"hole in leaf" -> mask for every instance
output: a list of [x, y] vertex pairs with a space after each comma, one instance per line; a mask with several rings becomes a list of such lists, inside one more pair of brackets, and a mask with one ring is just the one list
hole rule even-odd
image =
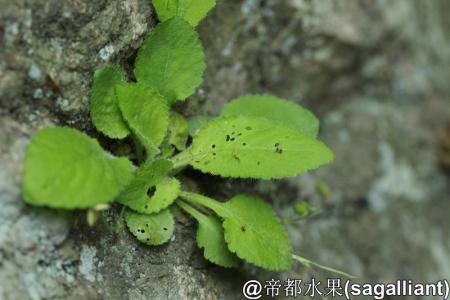
[[156, 187], [154, 186], [152, 187], [150, 187], [147, 192], [148, 197], [152, 197], [156, 191]]

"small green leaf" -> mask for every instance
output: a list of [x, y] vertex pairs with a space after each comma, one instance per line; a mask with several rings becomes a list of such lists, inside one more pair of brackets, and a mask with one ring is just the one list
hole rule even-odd
[[250, 95], [237, 98], [226, 105], [221, 112], [221, 116], [237, 116], [260, 117], [266, 118], [276, 124], [283, 125], [298, 131], [308, 136], [315, 138], [317, 135], [319, 128], [319, 121], [310, 111], [295, 103], [273, 96], [264, 96]]
[[172, 168], [172, 164], [166, 160], [161, 160], [151, 161], [149, 160], [138, 169], [133, 180], [121, 194], [118, 198], [118, 202], [127, 206], [140, 213], [147, 214], [156, 213], [168, 207], [177, 198], [180, 187], [180, 183], [175, 178], [167, 178], [166, 175]]
[[115, 88], [117, 85], [125, 82], [125, 76], [122, 70], [116, 66], [106, 66], [96, 71], [95, 73], [90, 106], [92, 120], [96, 128], [110, 138], [125, 138], [130, 132], [123, 118], [118, 105], [118, 101], [115, 92]]
[[127, 226], [133, 235], [141, 242], [150, 245], [160, 245], [167, 242], [173, 234], [174, 228], [174, 221], [173, 216], [168, 209], [167, 209], [155, 214], [150, 215], [137, 213], [128, 209], [124, 215]]
[[208, 260], [222, 267], [233, 267], [238, 264], [238, 260], [235, 254], [231, 253], [228, 248], [224, 238], [224, 231], [220, 219], [215, 215], [205, 215], [192, 207], [181, 201], [177, 201], [178, 205], [192, 216], [198, 221], [199, 225], [197, 232], [197, 241], [198, 247], [204, 249], [204, 257]]
[[94, 207], [98, 204], [111, 202], [132, 179], [133, 165], [125, 158], [115, 158], [101, 148], [97, 141], [74, 129], [68, 128], [48, 128], [39, 131], [33, 138], [27, 149], [24, 168], [24, 176], [22, 186], [23, 195], [26, 202], [35, 205], [69, 209]]
[[180, 197], [185, 199], [207, 207], [213, 211], [224, 219], [223, 226], [225, 233], [225, 240], [228, 244], [228, 248], [239, 257], [258, 266], [273, 270], [289, 269], [292, 262], [292, 248], [289, 241], [287, 233], [279, 218], [278, 218], [269, 205], [259, 198], [250, 196], [239, 195], [224, 203], [219, 202], [204, 196], [187, 192], [181, 192]]
[[140, 49], [137, 57], [135, 69], [135, 74], [137, 81], [153, 87], [161, 93], [167, 100], [169, 105], [178, 100], [183, 100], [193, 94], [196, 88], [200, 85], [205, 67], [205, 60], [203, 48], [199, 39], [198, 35], [188, 23], [179, 17], [175, 17], [160, 24], [150, 32], [143, 45]]
[[171, 18], [175, 16], [181, 17], [187, 21], [193, 26], [196, 26], [202, 19], [206, 17], [207, 13], [215, 6], [217, 0], [153, 0], [153, 4], [158, 15], [159, 21], [164, 21]]
[[167, 133], [169, 121], [169, 109], [164, 99], [152, 88], [144, 85], [130, 83], [117, 86], [116, 91], [119, 101], [119, 105], [123, 115], [129, 126], [150, 154], [160, 145]]
[[188, 126], [189, 128], [189, 135], [193, 137], [197, 135], [200, 129], [204, 127], [211, 119], [211, 118], [207, 116], [199, 115], [200, 116], [195, 116], [189, 120]]
[[228, 117], [214, 120], [208, 123], [194, 138], [192, 146], [189, 150], [174, 158], [175, 167], [182, 166], [186, 161], [196, 169], [218, 175], [232, 177], [248, 177], [269, 179], [293, 176], [327, 163], [333, 159], [333, 154], [324, 144], [297, 131], [283, 126], [277, 125], [263, 118], [235, 117]]
[[169, 143], [174, 146], [181, 151], [185, 149], [189, 133], [188, 132], [188, 123], [186, 119], [181, 115], [173, 111], [170, 116], [169, 135]]
[[312, 206], [307, 202], [305, 201], [300, 201], [296, 203], [293, 208], [295, 213], [302, 218], [314, 215], [320, 213], [320, 209]]

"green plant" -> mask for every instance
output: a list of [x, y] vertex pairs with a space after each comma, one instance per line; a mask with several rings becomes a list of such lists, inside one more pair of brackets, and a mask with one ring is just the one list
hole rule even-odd
[[[91, 102], [91, 118], [97, 130], [112, 139], [133, 140], [134, 152], [122, 151], [122, 157], [117, 157], [103, 150], [97, 141], [77, 130], [64, 127], [43, 129], [34, 136], [27, 150], [23, 183], [23, 197], [27, 203], [65, 209], [89, 208], [88, 218], [90, 225], [96, 221], [95, 209], [105, 209], [105, 204], [115, 201], [127, 208], [123, 215], [129, 229], [139, 241], [149, 245], [159, 245], [168, 241], [173, 233], [175, 221], [170, 209], [175, 204], [198, 221], [197, 242], [207, 260], [224, 267], [236, 266], [239, 258], [268, 269], [277, 270], [290, 268], [293, 258], [308, 266], [315, 263], [293, 254], [286, 230], [269, 205], [257, 197], [238, 195], [224, 203], [183, 189], [176, 176], [187, 164], [202, 172], [231, 177], [272, 179], [293, 176], [332, 161], [334, 155], [325, 145], [316, 139], [319, 123], [312, 113], [296, 104], [271, 96], [245, 96], [234, 100], [225, 106], [219, 118], [211, 119], [197, 117], [188, 122], [182, 115], [170, 111], [170, 105], [192, 95], [201, 82], [205, 64], [205, 55], [197, 33], [193, 28], [214, 5], [214, 1], [153, 1], [154, 5], [162, 22], [149, 33], [137, 56], [134, 72], [136, 82], [127, 82], [125, 73], [118, 66], [106, 66], [95, 72]], [[189, 135], [193, 138], [192, 145], [186, 146]]]

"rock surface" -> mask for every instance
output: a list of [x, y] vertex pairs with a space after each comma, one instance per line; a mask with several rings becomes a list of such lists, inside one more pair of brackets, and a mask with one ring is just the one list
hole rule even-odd
[[[292, 218], [292, 205], [303, 198], [323, 209], [319, 216], [287, 226], [296, 252], [315, 261], [342, 269], [357, 276], [359, 281], [384, 282], [404, 278], [428, 282], [450, 277], [450, 218], [450, 180], [438, 162], [439, 135], [450, 119], [450, 22], [446, 15], [450, 7], [447, 0], [426, 1], [302, 0], [276, 1], [254, 0], [222, 1], [198, 28], [206, 50], [208, 67], [203, 85], [193, 97], [175, 108], [187, 116], [199, 114], [215, 115], [224, 103], [237, 96], [248, 93], [271, 93], [302, 103], [313, 110], [322, 120], [321, 137], [336, 153], [336, 163], [308, 174], [278, 182], [225, 180], [194, 174], [193, 179], [206, 192], [224, 199], [241, 190], [258, 194], [271, 201], [281, 216]], [[88, 109], [89, 95], [93, 71], [106, 62], [118, 63], [130, 72], [137, 51], [146, 33], [157, 23], [149, 0], [108, 1], [0, 0], [0, 206], [0, 299], [240, 299], [242, 284], [246, 278], [268, 279], [290, 277], [307, 281], [313, 276], [324, 279], [330, 274], [296, 265], [290, 272], [274, 274], [248, 267], [237, 270], [223, 270], [206, 263], [195, 246], [193, 222], [178, 222], [174, 240], [164, 247], [150, 248], [141, 245], [124, 229], [116, 210], [106, 213], [96, 228], [87, 227], [83, 212], [71, 213], [28, 207], [21, 201], [20, 188], [23, 154], [28, 140], [37, 129], [58, 124], [73, 126], [92, 132]], [[317, 183], [323, 181], [329, 186], [329, 194], [318, 191]]]

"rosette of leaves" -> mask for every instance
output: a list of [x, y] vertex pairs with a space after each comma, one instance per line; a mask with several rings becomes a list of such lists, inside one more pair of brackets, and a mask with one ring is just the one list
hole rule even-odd
[[[317, 118], [307, 109], [286, 100], [271, 96], [245, 96], [230, 101], [216, 118], [197, 117], [188, 122], [182, 115], [171, 111], [171, 105], [192, 95], [201, 83], [205, 65], [204, 50], [194, 27], [214, 5], [214, 1], [193, 0], [155, 1], [154, 5], [161, 22], [151, 30], [138, 53], [134, 70], [136, 82], [129, 82], [124, 71], [113, 65], [103, 66], [95, 73], [90, 106], [91, 116], [96, 129], [106, 137], [117, 140], [124, 145], [133, 140], [133, 152], [123, 152], [120, 158], [102, 149], [96, 140], [75, 129], [59, 127], [40, 130], [32, 139], [27, 149], [22, 189], [26, 203], [65, 209], [94, 208], [101, 204], [115, 202], [125, 207], [124, 218], [129, 230], [141, 242], [150, 245], [160, 245], [169, 241], [173, 234], [175, 221], [170, 207], [177, 205], [198, 222], [197, 243], [207, 260], [224, 267], [235, 267], [240, 259], [271, 270], [290, 269], [293, 258], [305, 264], [312, 263], [292, 254], [292, 248], [285, 227], [269, 205], [262, 199], [247, 195], [237, 195], [224, 203], [183, 189], [176, 175], [188, 165], [202, 172], [228, 177], [267, 179], [294, 176], [333, 161], [333, 155], [330, 149], [316, 138], [319, 126]], [[186, 145], [190, 134], [193, 144]]]

